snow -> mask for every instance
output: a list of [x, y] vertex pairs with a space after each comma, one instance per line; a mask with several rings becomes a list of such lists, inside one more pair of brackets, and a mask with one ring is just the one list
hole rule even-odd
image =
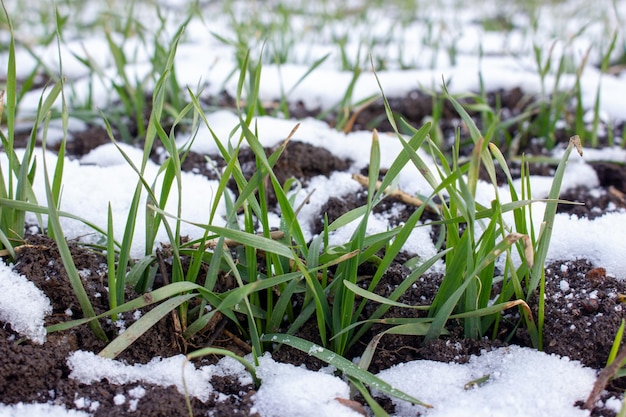
[[83, 411], [69, 410], [62, 406], [46, 404], [40, 404], [36, 403], [30, 404], [19, 403], [12, 405], [0, 405], [0, 417], [21, 417], [26, 416], [39, 417], [37, 416], [46, 417], [90, 417], [92, 414]]
[[350, 390], [345, 381], [330, 374], [322, 372], [312, 372], [302, 368], [276, 362], [267, 355], [260, 359], [257, 375], [262, 381], [262, 385], [254, 397], [254, 411], [265, 417], [299, 416], [306, 417], [328, 416], [347, 417], [359, 417], [359, 414], [340, 403], [336, 398], [349, 399]]
[[[577, 417], [587, 416], [589, 412], [573, 406], [576, 401], [587, 396], [595, 380], [595, 372], [565, 358], [515, 346], [511, 346], [484, 353], [479, 356], [473, 356], [468, 364], [460, 365], [423, 360], [400, 364], [381, 372], [379, 376], [397, 388], [433, 406], [426, 414], [430, 417], [452, 416], [463, 417], [473, 417], [478, 415], [498, 417], [532, 416]], [[416, 415], [422, 408], [401, 400], [393, 399], [398, 415]], [[490, 378], [482, 384], [466, 387], [468, 383], [486, 376]]]
[[[479, 90], [479, 72], [487, 91], [520, 87], [525, 93], [540, 94], [552, 91], [558, 79], [551, 72], [541, 81], [531, 52], [534, 44], [546, 51], [554, 44], [551, 60], [555, 65], [562, 52], [576, 66], [581, 64], [588, 45], [596, 44], [606, 33], [601, 19], [593, 20], [602, 9], [624, 14], [625, 4], [607, 1], [588, 3], [577, 19], [566, 19], [568, 8], [582, 3], [574, 0], [541, 6], [533, 37], [520, 28], [530, 26], [530, 15], [517, 12], [512, 21], [517, 27], [506, 34], [484, 31], [473, 22], [495, 10], [514, 6], [491, 1], [476, 2], [471, 8], [460, 9], [458, 3], [443, 0], [421, 8], [423, 22], [449, 27], [439, 46], [425, 44], [425, 24], [397, 25], [391, 16], [376, 16], [377, 25], [353, 26], [346, 52], [354, 61], [362, 39], [389, 34], [400, 47], [374, 53], [413, 64], [413, 69], [403, 70], [390, 58], [390, 68], [377, 74], [387, 97], [396, 96], [417, 88], [440, 91], [443, 79], [452, 94]], [[413, 415], [417, 410], [427, 416], [446, 417], [479, 416], [588, 416], [588, 412], [572, 406], [575, 401], [584, 399], [591, 389], [596, 370], [585, 368], [576, 362], [524, 348], [512, 347], [481, 354], [463, 365], [422, 361], [400, 364], [379, 374], [398, 388], [434, 406], [430, 411], [398, 401], [398, 415]], [[114, 144], [99, 147], [80, 159], [65, 161], [61, 209], [106, 229], [107, 205], [112, 205], [115, 236], [120, 240], [126, 225], [127, 214], [138, 178]], [[307, 107], [329, 109], [341, 100], [353, 73], [338, 70], [338, 54], [316, 39], [343, 33], [347, 28], [335, 27], [296, 41], [294, 61], [281, 66], [263, 65], [260, 98], [268, 101], [287, 91], [289, 100], [301, 100]], [[336, 400], [350, 397], [347, 383], [327, 372], [315, 372], [275, 362], [268, 355], [261, 357], [257, 372], [263, 383], [254, 398], [256, 410], [263, 416], [352, 416], [359, 415]], [[205, 401], [212, 391], [209, 381], [213, 374], [236, 375], [244, 381], [251, 381], [239, 363], [226, 357], [216, 365], [195, 368], [181, 356], [154, 359], [150, 364], [132, 366], [80, 351], [67, 358], [72, 377], [86, 384], [104, 379], [121, 384], [141, 381], [175, 387], [184, 393], [183, 377], [189, 394]], [[557, 214], [547, 261], [584, 258], [620, 279], [626, 278], [626, 241], [626, 212], [612, 212], [593, 221]], [[208, 30], [235, 38], [226, 18], [217, 14], [208, 22], [197, 19], [190, 21], [176, 57], [178, 82], [205, 97], [227, 91], [234, 97], [237, 87], [237, 77], [229, 77], [235, 65], [231, 48], [215, 41]], [[113, 59], [107, 52], [88, 55], [102, 72], [96, 76], [76, 59], [87, 51], [109, 51], [101, 32], [78, 37], [68, 35], [58, 51], [56, 42], [32, 49], [45, 66], [58, 71], [58, 55], [62, 55], [64, 75], [69, 78], [68, 100], [71, 105], [83, 105], [89, 95], [94, 107], [104, 107], [116, 98], [110, 82], [118, 78]], [[45, 341], [44, 317], [51, 312], [50, 302], [34, 285], [0, 261], [0, 320], [37, 344]], [[352, 159], [351, 173], [368, 165], [371, 132], [343, 134], [315, 119], [303, 119], [294, 139], [325, 147], [337, 156]], [[603, 122], [613, 124], [624, 120], [625, 77], [602, 75], [593, 65], [586, 65], [580, 82], [584, 107], [593, 109], [598, 88], [601, 93], [600, 112]], [[328, 199], [356, 192], [361, 188], [347, 173], [335, 173], [328, 177], [316, 177], [296, 194], [296, 207], [310, 194], [311, 198], [299, 213], [306, 238], [312, 238], [312, 217]], [[174, 188], [166, 210], [174, 214], [178, 197], [182, 199], [182, 219], [207, 223], [217, 183], [198, 175], [182, 173], [182, 197]], [[595, 188], [599, 181], [587, 162], [598, 160], [626, 161], [626, 150], [615, 148], [586, 149], [584, 158], [573, 155], [567, 168], [562, 190], [582, 185]], [[125, 69], [131, 79], [145, 79], [145, 90], [154, 85], [149, 62], [153, 46], [131, 37], [123, 46], [130, 59]], [[87, 416], [91, 413], [46, 404], [0, 405], [0, 416]], [[297, 122], [273, 117], [255, 118], [263, 146], [273, 146], [284, 140]], [[206, 113], [209, 126], [223, 144], [239, 140], [239, 132], [230, 135], [239, 120], [232, 112], [224, 110]], [[201, 123], [196, 133], [176, 136], [179, 147], [194, 139], [192, 149], [206, 154], [219, 152], [208, 127]], [[433, 190], [413, 166], [403, 169], [397, 187], [410, 194], [428, 194]], [[413, 231], [405, 248], [425, 259], [436, 254], [426, 226]], [[357, 80], [351, 102], [380, 93], [374, 74], [367, 70]], [[67, 238], [99, 241], [91, 228], [75, 220], [61, 220]], [[389, 167], [402, 148], [392, 136], [380, 134], [381, 167]], [[18, 77], [26, 78], [38, 64], [31, 53], [17, 44]], [[157, 35], [166, 39], [177, 30], [176, 11], [185, 1], [161, 1], [171, 22]], [[139, 211], [132, 256], [144, 256], [144, 210]], [[25, 116], [35, 111], [43, 90], [34, 90], [24, 95], [19, 110]], [[547, 197], [552, 177], [532, 177], [533, 197]], [[331, 234], [331, 243], [339, 245], [349, 241], [355, 222]], [[39, 163], [34, 188], [40, 203], [45, 204], [43, 165]], [[150, 160], [142, 174], [148, 183], [159, 183], [159, 166]], [[330, 52], [332, 58], [295, 86], [314, 60]], [[479, 184], [478, 200], [487, 205], [495, 195], [492, 185]], [[381, 215], [372, 215], [368, 232], [387, 230], [388, 221]], [[100, 14], [95, 1], [75, 18], [94, 19]], [[140, 167], [141, 151], [120, 143], [121, 149]], [[557, 87], [567, 89], [576, 83], [574, 72], [562, 76]], [[115, 400], [132, 405], [143, 394], [139, 390]], [[197, 238], [203, 231], [184, 223], [180, 232]], [[464, 384], [488, 374], [489, 381], [465, 391]], [[53, 121], [48, 142], [58, 141], [63, 133]], [[534, 221], [541, 221], [545, 204], [533, 204]], [[223, 226], [224, 205], [221, 201], [213, 225]], [[39, 149], [38, 160], [45, 154], [49, 167], [53, 167], [57, 156]], [[610, 28], [620, 26], [620, 17], [606, 12]], [[511, 201], [507, 187], [496, 190], [503, 202]], [[85, 124], [71, 117], [70, 130], [81, 130]], [[22, 1], [9, 4], [10, 12], [33, 2]], [[446, 52], [447, 45], [457, 47], [455, 62]], [[99, 404], [76, 400], [92, 412]], [[606, 404], [618, 410], [621, 402], [612, 398]], [[592, 50], [590, 63], [599, 63], [598, 51]], [[585, 25], [585, 36], [570, 36]], [[6, 53], [1, 53], [0, 68], [6, 68]], [[162, 228], [156, 241], [168, 239]], [[563, 151], [557, 148], [552, 156], [558, 159]], [[7, 166], [5, 155], [1, 155], [0, 166]], [[419, 155], [434, 166], [427, 154]], [[147, 23], [155, 14], [145, 13]], [[564, 34], [561, 40], [555, 38], [555, 32]], [[259, 51], [252, 46], [251, 57]]]
[[[128, 214], [139, 176], [123, 158], [117, 148], [112, 144], [106, 144], [94, 150], [80, 160], [69, 160], [65, 162], [60, 210], [78, 215], [86, 221], [98, 225], [102, 230], [106, 230], [107, 220], [107, 206], [111, 204], [113, 215], [113, 226], [117, 240], [121, 241], [126, 225]], [[188, 221], [207, 223], [210, 217], [212, 200], [218, 182], [208, 180], [202, 176], [191, 173], [182, 173], [182, 218]], [[93, 242], [97, 242], [101, 237], [83, 223], [72, 219], [62, 218], [61, 223], [67, 238], [85, 236]], [[149, 160], [142, 176], [148, 184], [157, 183], [155, 194], [160, 196], [160, 177], [159, 166]], [[139, 258], [144, 256], [145, 238], [145, 229], [137, 228], [133, 242], [132, 257]], [[42, 165], [38, 173], [34, 186], [38, 201], [42, 204], [46, 203], [45, 185]], [[121, 143], [120, 147], [137, 168], [141, 167], [141, 151]], [[38, 149], [35, 158], [42, 161], [44, 152], [51, 174], [57, 158], [55, 154]], [[166, 209], [170, 213], [176, 213], [176, 206], [179, 195], [174, 184]], [[224, 226], [225, 207], [220, 203], [213, 225]], [[182, 224], [181, 234], [197, 235], [199, 229], [188, 224]], [[139, 209], [137, 222], [145, 228], [145, 210]], [[167, 241], [167, 233], [162, 227], [156, 241]], [[27, 220], [36, 225], [37, 219], [33, 214], [27, 213]], [[140, 207], [145, 207], [147, 196], [144, 191]], [[6, 165], [6, 157], [3, 153], [0, 157], [0, 164]], [[95, 161], [103, 160], [103, 165], [95, 165]]]
[[0, 322], [8, 323], [14, 331], [38, 344], [42, 344], [46, 341], [45, 317], [51, 314], [52, 308], [50, 301], [45, 294], [41, 291], [30, 281], [22, 275], [16, 273], [0, 259]]
[[[184, 355], [179, 355], [167, 358], [156, 358], [146, 364], [127, 365], [121, 362], [99, 356], [91, 352], [77, 351], [68, 356], [68, 365], [71, 370], [70, 377], [83, 383], [88, 384], [105, 379], [114, 384], [126, 384], [141, 381], [166, 387], [175, 386], [182, 395], [186, 393], [203, 401], [207, 401], [212, 391], [212, 387], [209, 381], [213, 375], [238, 374], [242, 383], [251, 383], [251, 377], [243, 371], [243, 365], [231, 358], [222, 359], [220, 367], [212, 365], [196, 369], [193, 364], [187, 361]], [[140, 395], [140, 391], [133, 391], [136, 399]]]
[[[429, 417], [465, 416], [485, 416], [584, 417], [590, 414], [574, 406], [575, 402], [587, 396], [595, 380], [596, 370], [583, 367], [576, 361], [526, 348], [511, 346], [473, 356], [467, 364], [444, 363], [424, 360], [399, 364], [378, 374], [381, 378], [395, 387], [434, 407], [430, 410], [393, 398], [398, 416], [415, 415], [420, 412]], [[315, 372], [301, 367], [275, 362], [267, 352], [260, 358], [256, 373], [263, 383], [253, 398], [254, 404], [253, 411], [264, 417], [278, 417], [287, 415], [310, 416], [357, 417], [361, 415], [343, 404], [337, 399], [349, 399], [350, 389], [345, 380], [333, 375], [331, 367]], [[242, 385], [252, 382], [240, 363], [231, 358], [223, 358], [215, 365], [207, 365], [196, 368], [181, 355], [165, 359], [157, 358], [145, 365], [126, 365], [119, 361], [101, 358], [90, 352], [77, 351], [68, 358], [68, 365], [72, 371], [69, 377], [86, 384], [105, 379], [112, 383], [127, 384], [140, 381], [166, 386], [174, 385], [180, 392], [205, 401], [213, 391], [209, 381], [213, 375], [231, 375], [239, 378]], [[139, 386], [116, 396], [114, 400], [118, 406], [141, 398], [146, 390]], [[17, 406], [0, 406], [0, 416], [21, 415], [15, 411]], [[34, 416], [43, 405], [20, 405], [22, 412], [26, 410]], [[81, 409], [91, 403], [89, 399], [80, 399]], [[487, 376], [486, 381], [475, 384], [471, 382]], [[58, 406], [53, 415], [87, 415], [83, 414], [59, 414]], [[612, 407], [618, 407], [618, 400], [612, 399]]]

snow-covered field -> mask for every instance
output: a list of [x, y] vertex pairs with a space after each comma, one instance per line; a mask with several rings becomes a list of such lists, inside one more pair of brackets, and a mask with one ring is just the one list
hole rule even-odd
[[[367, 69], [370, 55], [389, 64], [376, 73], [387, 97], [398, 97], [418, 88], [440, 90], [443, 79], [452, 93], [485, 90], [520, 88], [525, 92], [538, 95], [552, 91], [557, 80], [553, 70], [542, 81], [534, 59], [533, 44], [542, 48], [545, 60], [551, 47], [554, 67], [563, 53], [573, 68], [585, 64], [580, 78], [583, 104], [591, 113], [600, 90], [599, 112], [605, 125], [612, 126], [624, 121], [625, 73], [603, 74], [597, 67], [614, 31], [626, 17], [626, 3], [606, 1], [588, 2], [573, 0], [537, 6], [535, 22], [519, 2], [457, 2], [442, 0], [419, 5], [414, 19], [399, 25], [399, 9], [373, 7], [362, 24], [343, 28], [341, 20], [322, 27], [304, 14], [293, 17], [289, 24], [306, 29], [286, 32], [294, 36], [291, 52], [285, 65], [264, 64], [260, 92], [261, 100], [273, 100], [287, 92], [289, 101], [301, 101], [309, 108], [328, 108], [341, 100], [353, 74], [341, 69], [341, 55], [330, 39], [341, 34], [347, 35], [346, 54], [355, 61], [360, 50], [363, 67]], [[583, 367], [579, 363], [526, 348], [510, 347], [489, 352], [462, 365], [420, 361], [402, 364], [380, 373], [380, 377], [406, 392], [434, 406], [429, 410], [398, 402], [398, 416], [421, 415], [443, 417], [478, 416], [586, 416], [590, 413], [574, 406], [575, 401], [587, 398], [598, 370]], [[70, 106], [80, 107], [89, 99], [94, 107], [105, 107], [116, 99], [110, 81], [120, 79], [102, 30], [88, 27], [81, 32], [75, 22], [97, 20], [105, 6], [93, 1], [69, 18], [59, 49], [55, 41], [46, 46], [35, 44], [45, 30], [28, 24], [23, 7], [42, 7], [41, 2], [19, 1], [7, 5], [16, 25], [18, 78], [25, 78], [40, 64], [57, 72], [61, 56], [63, 73], [67, 78], [66, 94]], [[121, 239], [137, 176], [114, 145], [103, 145], [78, 160], [66, 160], [60, 209], [80, 216], [106, 230], [107, 206], [111, 204], [115, 230]], [[256, 410], [263, 416], [355, 416], [360, 415], [335, 399], [350, 397], [350, 386], [327, 370], [315, 372], [273, 361], [269, 355], [262, 357], [257, 372], [263, 383], [254, 398]], [[239, 34], [220, 6], [211, 3], [187, 23], [175, 61], [178, 83], [207, 98], [225, 90], [236, 96], [237, 76], [228, 76], [238, 65], [232, 48], [217, 40], [211, 32], [232, 40]], [[89, 383], [105, 378], [120, 383], [143, 380], [183, 388], [183, 376], [189, 393], [201, 399], [212, 389], [208, 381], [216, 373], [233, 374], [244, 380], [250, 377], [239, 363], [227, 358], [214, 365], [196, 369], [185, 363], [184, 356], [156, 359], [148, 365], [128, 365], [80, 351], [68, 358], [73, 378]], [[548, 260], [587, 259], [617, 278], [626, 278], [626, 212], [616, 212], [591, 220], [557, 214]], [[43, 343], [43, 320], [50, 307], [42, 294], [0, 262], [0, 320], [35, 342]], [[352, 173], [368, 165], [371, 132], [341, 133], [318, 120], [305, 119], [298, 130], [298, 140], [329, 149], [333, 154], [353, 160]], [[296, 201], [301, 201], [315, 188], [308, 205], [299, 213], [303, 226], [330, 197], [339, 197], [361, 188], [348, 173], [319, 178], [300, 191]], [[210, 197], [218, 184], [193, 173], [183, 173], [182, 219], [204, 223], [210, 215]], [[582, 158], [573, 153], [564, 178], [563, 190], [582, 185], [593, 189], [599, 182], [586, 160], [607, 160], [626, 163], [626, 152], [620, 148], [597, 149], [585, 149]], [[166, 22], [159, 30], [153, 7], [140, 4], [134, 12], [139, 20], [167, 43], [186, 15], [187, 2], [160, 1]], [[125, 70], [130, 79], [146, 79], [144, 89], [153, 87], [150, 43], [130, 36], [122, 46], [129, 58]], [[296, 121], [266, 116], [257, 119], [259, 138], [264, 146], [273, 147], [288, 135]], [[66, 411], [52, 405], [22, 405], [0, 405], [0, 416], [87, 416], [90, 410]], [[274, 2], [232, 2], [233, 15], [247, 25], [253, 13], [271, 23]], [[227, 138], [240, 121], [231, 111], [207, 111], [209, 125], [219, 138]], [[415, 168], [406, 168], [399, 177], [398, 187], [409, 194], [429, 194], [432, 190]], [[427, 227], [417, 229], [407, 243], [413, 253], [429, 259], [436, 252]], [[373, 73], [366, 70], [354, 85], [353, 103], [380, 91]], [[381, 135], [381, 167], [388, 167], [402, 148], [393, 136]], [[25, 95], [18, 109], [25, 125], [44, 91], [34, 89]], [[79, 222], [66, 219], [61, 223], [68, 238], [93, 236], [93, 230]], [[207, 128], [201, 127], [191, 149], [204, 153], [217, 152]], [[515, 27], [507, 31], [486, 31], [479, 19], [508, 16]], [[533, 177], [533, 198], [546, 198], [552, 178]], [[479, 202], [486, 205], [495, 197], [492, 185], [479, 184]], [[558, 78], [558, 89], [568, 90], [576, 83], [575, 71]], [[46, 201], [41, 164], [34, 184], [39, 201]], [[349, 226], [332, 234], [330, 243], [339, 244], [348, 240], [352, 231]], [[158, 174], [159, 165], [149, 161], [144, 175], [150, 183]], [[483, 386], [465, 390], [464, 384], [488, 374], [490, 378]], [[329, 52], [330, 58], [299, 82], [312, 63]], [[144, 233], [138, 228], [133, 253], [142, 256]], [[382, 217], [371, 220], [372, 232], [383, 231], [389, 226]], [[48, 132], [48, 143], [61, 139], [60, 123]], [[180, 234], [200, 237], [203, 231], [187, 224]], [[142, 151], [122, 145], [133, 160], [141, 161]], [[103, 72], [96, 74], [77, 58], [92, 60]], [[4, 78], [8, 53], [0, 54], [0, 78]], [[508, 186], [497, 190], [503, 202], [511, 201]], [[84, 123], [72, 116], [69, 129], [79, 131]], [[536, 219], [541, 219], [544, 203], [535, 203]], [[369, 49], [366, 39], [388, 39]], [[612, 399], [607, 406], [619, 410], [622, 399]], [[56, 154], [46, 153], [49, 168], [55, 165]], [[181, 134], [176, 138], [181, 147], [192, 137]], [[259, 38], [250, 55], [258, 54], [263, 41]], [[321, 2], [301, 7], [334, 7]], [[265, 52], [268, 56], [275, 44], [268, 41]], [[617, 43], [619, 49], [625, 44], [620, 32]], [[0, 156], [2, 169], [8, 164], [4, 154]], [[429, 36], [436, 38], [429, 44], [423, 40]], [[24, 305], [33, 306], [26, 315]], [[307, 239], [313, 231], [304, 229]]]

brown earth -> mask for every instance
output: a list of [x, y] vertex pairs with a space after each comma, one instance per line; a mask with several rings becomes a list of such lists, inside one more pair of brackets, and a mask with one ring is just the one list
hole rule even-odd
[[[145, 383], [146, 395], [140, 399], [135, 413], [128, 412], [128, 404], [116, 405], [112, 398], [117, 394], [128, 394], [138, 384], [118, 385], [105, 381], [87, 386], [69, 378], [67, 356], [76, 349], [98, 352], [106, 345], [85, 326], [50, 334], [45, 344], [41, 346], [22, 340], [6, 324], [0, 330], [0, 401], [5, 404], [24, 402], [48, 402], [74, 408], [79, 397], [100, 404], [93, 416], [116, 416], [139, 415], [143, 417], [188, 415], [186, 398], [174, 388], [165, 388]], [[623, 306], [626, 287], [622, 277], [609, 277], [600, 269], [581, 259], [553, 263], [546, 268], [546, 318], [543, 335], [545, 352], [568, 356], [598, 370], [604, 366], [619, 325], [626, 316]], [[376, 372], [401, 362], [419, 359], [466, 362], [472, 354], [511, 343], [530, 346], [530, 340], [524, 330], [515, 328], [519, 318], [513, 313], [503, 316], [501, 330], [495, 339], [464, 340], [460, 323], [449, 322], [450, 336], [425, 344], [419, 336], [386, 335], [382, 339], [369, 370]], [[54, 241], [41, 235], [31, 235], [14, 260], [15, 270], [32, 280], [51, 300], [54, 313], [46, 320], [48, 325], [68, 320], [68, 309], [72, 319], [80, 318], [82, 314], [65, 272]], [[246, 343], [236, 326], [224, 320], [207, 332], [201, 333], [190, 340], [183, 340], [175, 323], [175, 317], [168, 315], [117, 358], [128, 363], [146, 363], [156, 356], [167, 357], [209, 345], [230, 349], [239, 354], [247, 354]], [[584, 202], [584, 206], [560, 205], [558, 210], [582, 217], [594, 218], [608, 212], [625, 209], [626, 173], [621, 165], [603, 162], [593, 164], [605, 192], [600, 194], [584, 188], [569, 190], [560, 197], [568, 200]], [[292, 140], [276, 167], [276, 174], [281, 182], [293, 176], [305, 183], [310, 177], [347, 169], [351, 162], [335, 158], [328, 151]], [[242, 386], [234, 379], [214, 377], [211, 382], [216, 391], [227, 395], [220, 401], [215, 394], [207, 402], [191, 399], [193, 415], [249, 416], [255, 386]], [[72, 243], [72, 253], [78, 270], [90, 272], [82, 278], [97, 314], [107, 310], [106, 287], [106, 259], [95, 250]], [[405, 97], [391, 100], [392, 107], [418, 126], [426, 115], [432, 114], [432, 97], [414, 92]], [[101, 128], [94, 127], [86, 132], [75, 132], [67, 151], [72, 156], [80, 156], [109, 139]], [[399, 301], [427, 303], [435, 296], [441, 277], [425, 275]], [[364, 203], [366, 197], [364, 192], [331, 201], [321, 210], [319, 222], [325, 213], [331, 220]], [[388, 269], [376, 291], [383, 295], [405, 278], [409, 270], [402, 264], [411, 256], [407, 254]], [[283, 348], [273, 354], [274, 359], [315, 369], [323, 365], [306, 354], [293, 349]], [[527, 98], [518, 90], [494, 93], [511, 118], [520, 112]], [[368, 120], [378, 120], [385, 110], [377, 103], [358, 113], [353, 128], [369, 128]], [[399, 224], [416, 209], [390, 197], [377, 210], [386, 211], [393, 208]], [[184, 169], [212, 177], [213, 172], [206, 169], [205, 155], [189, 154], [184, 162]], [[243, 149], [239, 156], [244, 172], [251, 176], [255, 168], [255, 156]], [[305, 325], [297, 335], [315, 342], [320, 337], [316, 325]], [[357, 357], [379, 328], [373, 327], [351, 351]], [[614, 380], [605, 395], [622, 395], [626, 381]], [[117, 335], [118, 329], [109, 319], [100, 321], [110, 340]], [[454, 126], [458, 121], [450, 110], [444, 105], [445, 125]], [[611, 410], [596, 408], [592, 416], [614, 416]], [[406, 316], [406, 311], [390, 309], [387, 316]], [[168, 267], [166, 261], [157, 281], [162, 283]], [[299, 108], [298, 116], [310, 116], [316, 113]], [[365, 264], [359, 272], [365, 277], [372, 273]], [[218, 358], [207, 357], [197, 363], [215, 363]], [[227, 289], [231, 284], [225, 277], [220, 287]], [[385, 407], [393, 411], [391, 402], [380, 399]], [[532, 166], [536, 172], [544, 171], [546, 166]], [[128, 299], [138, 295], [128, 291]], [[538, 306], [530, 305], [536, 315]], [[376, 127], [386, 129], [382, 121]], [[133, 318], [125, 317], [128, 326]], [[215, 161], [219, 156], [209, 155]]]

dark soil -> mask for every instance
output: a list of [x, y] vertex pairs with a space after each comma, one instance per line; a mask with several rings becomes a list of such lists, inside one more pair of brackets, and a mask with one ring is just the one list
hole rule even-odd
[[[116, 405], [113, 399], [116, 394], [128, 394], [139, 384], [118, 385], [105, 381], [88, 386], [69, 378], [68, 355], [77, 349], [99, 353], [107, 343], [97, 339], [86, 325], [49, 335], [45, 344], [41, 346], [22, 340], [6, 324], [0, 330], [0, 401], [5, 404], [24, 402], [48, 402], [76, 409], [78, 398], [86, 399], [84, 404], [100, 403], [93, 416], [115, 416], [138, 415], [143, 417], [188, 415], [186, 398], [175, 389], [140, 383], [147, 393], [138, 401], [137, 412], [130, 412], [127, 403]], [[603, 367], [621, 321], [626, 318], [624, 277], [608, 277], [600, 267], [581, 260], [554, 263], [546, 268], [545, 320], [543, 338], [545, 351], [569, 357], [597, 370]], [[509, 311], [504, 317], [497, 339], [464, 340], [461, 323], [449, 322], [450, 335], [429, 343], [416, 336], [386, 335], [382, 338], [370, 368], [374, 373], [398, 363], [419, 359], [465, 362], [482, 351], [512, 343], [530, 347], [530, 340], [524, 329], [517, 329], [518, 317]], [[52, 301], [53, 313], [45, 324], [49, 325], [82, 317], [82, 312], [70, 285], [54, 241], [41, 235], [32, 235], [18, 252], [14, 270], [32, 280]], [[210, 345], [229, 349], [239, 354], [248, 353], [247, 342], [234, 324], [223, 320], [188, 340], [183, 339], [175, 316], [168, 315], [117, 358], [128, 363], [147, 363], [156, 356], [167, 357]], [[585, 206], [561, 204], [558, 210], [582, 217], [594, 218], [609, 212], [626, 208], [626, 174], [622, 165], [601, 162], [592, 164], [600, 179], [600, 190], [577, 189], [568, 191], [560, 197], [573, 201], [584, 202]], [[311, 177], [348, 169], [351, 162], [336, 158], [326, 150], [291, 140], [276, 165], [275, 172], [281, 184], [292, 177], [304, 183]], [[220, 399], [215, 394], [207, 402], [191, 399], [193, 415], [249, 416], [255, 387], [227, 378], [214, 378], [211, 382], [216, 391], [226, 395]], [[84, 285], [97, 314], [108, 310], [106, 291], [106, 259], [97, 251], [71, 243], [72, 253], [78, 270], [83, 272]], [[391, 100], [391, 106], [417, 126], [432, 112], [433, 98], [422, 93], [413, 92], [406, 97]], [[67, 149], [69, 156], [78, 157], [109, 140], [105, 130], [92, 126], [87, 132], [73, 132]], [[317, 231], [321, 231], [324, 214], [331, 221], [347, 211], [364, 204], [366, 196], [364, 191], [355, 195], [329, 201], [320, 213]], [[426, 304], [433, 299], [441, 278], [437, 276], [423, 276], [399, 301]], [[380, 295], [387, 295], [410, 273], [403, 263], [413, 255], [404, 253], [387, 271], [376, 290]], [[490, 94], [489, 100], [500, 103], [509, 118], [518, 115], [530, 100], [518, 90]], [[324, 365], [303, 352], [283, 347], [272, 355], [276, 360], [317, 369]], [[185, 160], [182, 168], [214, 179], [215, 171], [207, 166], [207, 158], [222, 164], [220, 155], [202, 155], [190, 153]], [[394, 222], [401, 223], [416, 209], [390, 197], [376, 209], [397, 213]], [[354, 129], [368, 128], [384, 109], [375, 103], [359, 113], [354, 122]], [[249, 179], [257, 169], [255, 157], [249, 150], [241, 149], [239, 161]], [[349, 352], [357, 357], [374, 335], [385, 328], [379, 326], [371, 329]], [[313, 322], [302, 327], [297, 336], [318, 342], [319, 331]], [[167, 283], [168, 257], [167, 248], [162, 248], [162, 266], [154, 285]], [[111, 320], [100, 320], [109, 340], [117, 337], [118, 329]], [[451, 109], [444, 105], [444, 126], [458, 126], [458, 121]], [[616, 379], [607, 389], [608, 394], [621, 395], [626, 383]], [[405, 317], [421, 313], [391, 308], [387, 317]], [[292, 113], [302, 117], [316, 114], [296, 105]], [[613, 416], [614, 412], [604, 409], [595, 409], [593, 416]], [[372, 273], [365, 264], [360, 272], [365, 282]], [[226, 289], [233, 284], [224, 276], [218, 287]], [[215, 363], [218, 358], [208, 357], [198, 363]], [[270, 194], [267, 203], [275, 209], [275, 197]], [[384, 130], [387, 122], [379, 121], [376, 128]], [[127, 300], [140, 295], [128, 290]], [[531, 308], [536, 316], [538, 309], [536, 302]], [[125, 315], [126, 326], [134, 320]], [[268, 156], [277, 149], [266, 149]], [[365, 308], [364, 318], [372, 311]], [[392, 411], [390, 402], [382, 401]], [[236, 183], [230, 187], [237, 193]], [[537, 172], [546, 169], [537, 165]]]

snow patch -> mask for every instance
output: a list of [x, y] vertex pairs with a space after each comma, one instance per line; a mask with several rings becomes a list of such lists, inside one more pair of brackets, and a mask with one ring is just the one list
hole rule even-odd
[[[67, 362], [71, 370], [69, 377], [85, 384], [90, 384], [105, 379], [114, 384], [127, 384], [141, 381], [165, 387], [170, 386], [175, 386], [181, 394], [187, 394], [206, 402], [213, 390], [210, 380], [215, 375], [222, 376], [229, 375], [237, 377], [242, 385], [250, 384], [252, 379], [239, 362], [231, 358], [223, 358], [215, 365], [210, 365], [197, 368], [182, 355], [178, 355], [168, 358], [155, 358], [147, 364], [141, 364], [127, 365], [119, 361], [101, 357], [91, 352], [81, 351], [75, 351], [68, 357]], [[128, 393], [135, 399], [139, 399], [146, 393], [138, 387]]]
[[262, 381], [262, 385], [254, 397], [254, 407], [250, 413], [258, 412], [262, 417], [279, 417], [288, 416], [311, 417], [327, 416], [342, 417], [358, 417], [362, 415], [341, 404], [336, 398], [348, 399], [350, 392], [348, 385], [341, 379], [325, 373], [312, 371], [291, 365], [276, 362], [267, 354], [259, 359], [259, 366], [257, 370], [257, 375]]
[[81, 411], [73, 410], [69, 410], [62, 406], [46, 404], [40, 404], [36, 403], [32, 404], [17, 403], [19, 404], [7, 405], [0, 404], [0, 417], [14, 417], [35, 416], [58, 417], [90, 417], [91, 414]]
[[[595, 381], [595, 371], [565, 357], [551, 355], [528, 348], [512, 346], [484, 353], [480, 356], [473, 356], [468, 364], [445, 363], [430, 361], [417, 361], [399, 364], [378, 374], [381, 378], [397, 388], [434, 407], [428, 410], [401, 400], [393, 399], [398, 415], [406, 416], [420, 414], [430, 417], [473, 417], [477, 416], [490, 417], [540, 416], [561, 417], [586, 417], [590, 413], [573, 405], [578, 400], [585, 400]], [[466, 384], [486, 376], [490, 377], [486, 382], [468, 389]]]
[[50, 301], [44, 293], [25, 277], [14, 272], [11, 267], [7, 265], [0, 258], [0, 321], [9, 324], [14, 331], [30, 339], [37, 344], [43, 344], [46, 339], [46, 331], [44, 325], [44, 320], [47, 315], [51, 314], [52, 310]]

